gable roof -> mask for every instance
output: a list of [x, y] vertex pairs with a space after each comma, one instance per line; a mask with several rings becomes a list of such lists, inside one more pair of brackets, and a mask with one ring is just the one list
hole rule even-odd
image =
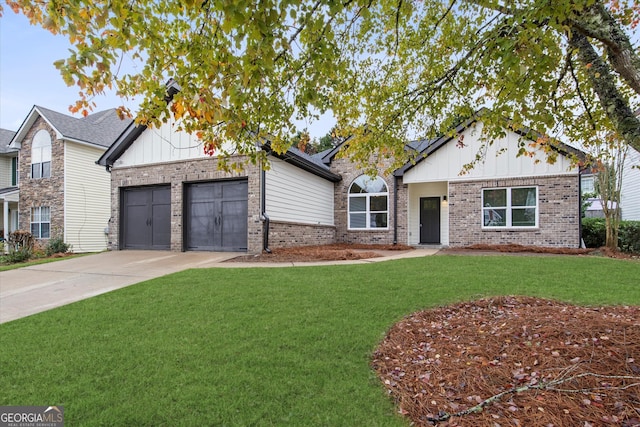
[[[418, 153], [414, 161], [410, 161], [394, 172], [394, 176], [403, 176], [405, 172], [411, 169], [421, 162], [427, 157], [448, 143], [474, 124], [483, 120], [481, 116], [489, 112], [485, 107], [477, 112], [471, 117], [453, 129], [453, 132], [447, 132], [446, 134], [436, 138], [413, 141], [407, 144], [409, 148], [414, 150]], [[558, 153], [566, 156], [574, 155], [583, 158], [586, 154], [578, 149], [561, 142], [557, 141], [550, 147]], [[506, 128], [525, 138], [542, 137], [542, 134], [526, 127], [514, 129], [510, 119], [504, 118]]]
[[10, 130], [4, 129], [0, 129], [0, 154], [5, 154], [17, 151], [16, 149], [8, 147], [11, 141], [16, 133], [16, 132]]
[[55, 131], [58, 139], [63, 139], [107, 148], [111, 146], [132, 121], [131, 119], [120, 119], [116, 109], [111, 109], [94, 113], [82, 118], [77, 118], [64, 114], [39, 106], [34, 106], [12, 140], [11, 146], [19, 149], [23, 139], [38, 117], [42, 117]]

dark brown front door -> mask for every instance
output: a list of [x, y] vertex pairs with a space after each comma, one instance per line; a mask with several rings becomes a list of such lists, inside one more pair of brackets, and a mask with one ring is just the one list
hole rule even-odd
[[420, 244], [440, 244], [440, 197], [427, 197], [423, 198], [420, 198]]

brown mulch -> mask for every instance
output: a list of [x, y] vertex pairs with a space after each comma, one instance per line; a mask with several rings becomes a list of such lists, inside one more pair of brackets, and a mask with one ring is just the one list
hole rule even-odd
[[390, 251], [409, 251], [415, 248], [404, 245], [359, 244], [344, 244], [316, 245], [289, 247], [291, 248], [274, 248], [271, 253], [264, 253], [257, 255], [246, 255], [233, 258], [225, 262], [306, 262], [321, 261], [354, 260], [367, 259], [381, 257], [386, 253]]
[[[272, 262], [277, 263], [298, 262], [330, 261], [367, 259], [385, 256], [396, 251], [410, 251], [415, 249], [411, 246], [403, 245], [362, 244], [336, 243], [338, 244], [298, 246], [287, 248], [274, 248], [270, 254], [265, 252], [255, 255], [244, 255], [233, 258], [224, 262]], [[563, 248], [529, 246], [514, 244], [495, 245], [478, 244], [467, 246], [441, 249], [438, 253], [445, 254], [491, 255], [496, 253], [518, 255], [597, 255], [615, 258], [634, 259], [640, 259], [640, 254], [629, 254], [611, 251], [606, 248], [593, 249]]]
[[418, 426], [590, 426], [640, 426], [640, 307], [580, 307], [549, 300], [512, 296], [486, 299], [416, 313], [407, 317], [393, 327], [374, 354], [372, 365], [402, 413]]

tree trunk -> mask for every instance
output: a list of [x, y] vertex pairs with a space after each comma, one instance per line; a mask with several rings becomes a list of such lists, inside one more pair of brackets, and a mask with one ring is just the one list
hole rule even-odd
[[631, 109], [626, 99], [616, 86], [612, 70], [609, 66], [596, 51], [585, 35], [577, 29], [570, 36], [569, 42], [571, 47], [577, 51], [579, 60], [585, 68], [592, 87], [599, 99], [603, 109], [613, 124], [616, 131], [624, 140], [629, 145], [640, 151], [640, 122]]

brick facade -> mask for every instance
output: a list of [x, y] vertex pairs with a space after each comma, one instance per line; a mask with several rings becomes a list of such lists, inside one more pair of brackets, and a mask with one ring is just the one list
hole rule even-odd
[[[449, 243], [451, 247], [477, 244], [515, 244], [551, 247], [580, 247], [579, 230], [579, 194], [578, 190], [579, 176], [562, 176], [528, 177], [508, 179], [454, 182], [449, 182]], [[482, 228], [482, 188], [518, 187], [521, 186], [538, 186], [539, 227], [531, 230], [526, 229], [500, 230]]]
[[165, 184], [171, 185], [171, 251], [183, 251], [183, 202], [184, 188], [187, 183], [212, 181], [225, 179], [242, 178], [248, 178], [248, 232], [247, 251], [252, 254], [261, 252], [263, 243], [262, 234], [263, 225], [260, 219], [260, 171], [258, 167], [247, 166], [243, 172], [226, 172], [218, 169], [217, 158], [205, 158], [195, 160], [139, 166], [119, 169], [115, 167], [111, 172], [111, 191], [112, 209], [109, 230], [109, 249], [118, 250], [120, 245], [119, 238], [120, 200], [121, 191], [126, 188]]
[[[50, 207], [50, 237], [63, 236], [64, 230], [64, 141], [56, 139], [56, 133], [42, 117], [38, 117], [27, 133], [21, 144], [18, 168], [19, 172], [20, 193], [19, 212], [19, 229], [31, 231], [31, 207]], [[31, 149], [34, 136], [39, 130], [45, 130], [49, 133], [52, 142], [51, 149], [51, 174], [49, 178], [31, 179]]]
[[[336, 229], [336, 242], [343, 243], [382, 244], [407, 244], [407, 219], [408, 191], [407, 186], [402, 184], [401, 177], [398, 182], [397, 188], [398, 192], [397, 206], [398, 212], [395, 216], [394, 193], [396, 189], [395, 176], [381, 175], [387, 185], [389, 193], [388, 198], [389, 209], [388, 214], [388, 229], [379, 231], [375, 230], [348, 230], [348, 191], [353, 181], [364, 173], [360, 170], [356, 169], [353, 163], [347, 159], [341, 159], [335, 158], [330, 165], [332, 172], [342, 175], [342, 180], [335, 185], [334, 206], [334, 218]], [[397, 217], [397, 234], [394, 228]], [[382, 171], [389, 165], [382, 165]]]
[[289, 222], [271, 221], [269, 229], [269, 248], [279, 248], [295, 246], [332, 244], [336, 242], [335, 235], [335, 227], [326, 225], [313, 225]]

